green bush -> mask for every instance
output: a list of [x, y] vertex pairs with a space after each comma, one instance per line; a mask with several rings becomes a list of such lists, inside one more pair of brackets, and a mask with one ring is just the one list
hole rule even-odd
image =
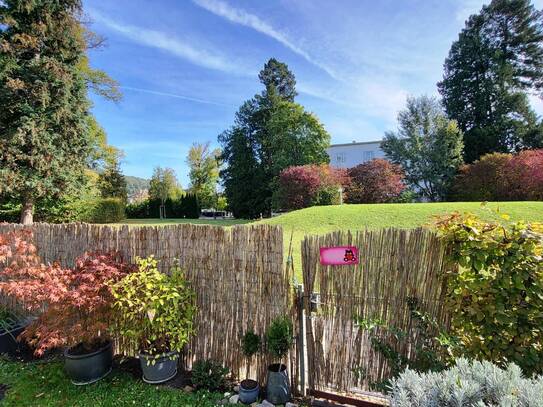
[[423, 407], [452, 406], [505, 406], [532, 407], [540, 406], [543, 393], [543, 377], [528, 379], [523, 377], [521, 370], [518, 366], [511, 364], [504, 370], [489, 362], [469, 361], [465, 359], [458, 359], [455, 366], [441, 372], [419, 373], [413, 370], [408, 369], [392, 382], [390, 394], [391, 407], [410, 407], [414, 406]]
[[20, 208], [17, 208], [13, 209], [0, 209], [0, 222], [17, 223], [20, 221], [20, 212], [21, 212]]
[[316, 193], [314, 200], [312, 204], [316, 206], [337, 205], [341, 204], [340, 200], [340, 196], [339, 187], [335, 186], [324, 186], [319, 189]]
[[486, 222], [471, 214], [454, 214], [442, 218], [437, 224], [437, 228], [448, 247], [448, 253], [451, 264], [448, 280], [448, 306], [452, 321], [452, 332], [460, 340], [466, 356], [499, 363], [505, 360], [516, 363], [526, 374], [543, 373], [543, 262], [541, 257], [543, 253], [543, 225], [539, 223], [527, 224], [520, 222], [509, 224], [502, 221]]
[[113, 223], [121, 221], [125, 218], [125, 206], [123, 201], [118, 198], [100, 198], [89, 203], [90, 209], [85, 220], [92, 223]]
[[135, 347], [149, 356], [158, 356], [169, 351], [180, 351], [189, 340], [194, 331], [193, 321], [196, 310], [194, 303], [195, 295], [179, 267], [174, 267], [169, 275], [160, 272], [157, 268], [157, 262], [152, 256], [145, 259], [137, 259], [139, 271], [129, 274], [117, 283], [111, 285], [111, 291], [114, 298], [113, 308], [116, 314], [112, 330], [129, 347]]
[[205, 389], [211, 391], [215, 391], [224, 388], [226, 381], [226, 376], [229, 372], [228, 368], [224, 367], [218, 362], [211, 360], [202, 360], [200, 361], [196, 361], [193, 366], [191, 379], [194, 386], [198, 389]]
[[269, 353], [275, 358], [280, 360], [287, 355], [293, 343], [293, 328], [292, 323], [287, 316], [279, 316], [272, 321], [266, 333], [266, 346]]
[[249, 330], [242, 338], [242, 348], [244, 355], [248, 358], [250, 358], [256, 354], [260, 350], [261, 344], [261, 340], [260, 336]]

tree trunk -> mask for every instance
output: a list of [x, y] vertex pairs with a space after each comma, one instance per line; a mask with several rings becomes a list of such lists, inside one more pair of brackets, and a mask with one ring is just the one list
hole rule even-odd
[[33, 222], [33, 217], [34, 203], [32, 199], [28, 198], [24, 201], [21, 213], [20, 222], [21, 224], [26, 225], [31, 225]]

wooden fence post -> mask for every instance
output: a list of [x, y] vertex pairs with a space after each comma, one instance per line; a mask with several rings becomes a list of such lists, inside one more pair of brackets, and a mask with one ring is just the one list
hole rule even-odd
[[298, 323], [299, 327], [298, 334], [298, 356], [299, 364], [300, 392], [303, 397], [306, 393], [305, 370], [305, 340], [304, 317], [303, 315], [304, 311], [304, 303], [305, 305], [304, 296], [303, 285], [299, 284], [297, 287], [297, 299], [296, 303]]

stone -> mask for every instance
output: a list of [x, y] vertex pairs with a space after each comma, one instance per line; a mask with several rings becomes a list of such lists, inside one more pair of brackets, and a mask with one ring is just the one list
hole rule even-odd
[[192, 386], [186, 385], [183, 389], [184, 392], [188, 393], [192, 393], [194, 390], [194, 388]]
[[298, 407], [298, 405], [294, 403], [290, 402], [287, 402], [285, 405], [285, 407]]
[[275, 407], [275, 405], [270, 402], [266, 400], [263, 400], [261, 404], [262, 407]]
[[239, 395], [234, 395], [229, 398], [229, 404], [237, 404], [239, 400]]
[[239, 393], [240, 386], [239, 385], [235, 385], [237, 386], [234, 386], [233, 391], [237, 393]]
[[221, 406], [227, 405], [229, 404], [229, 400], [228, 399], [224, 399], [222, 400], [217, 404]]
[[223, 396], [226, 398], [230, 398], [228, 397], [232, 396], [232, 393], [228, 392], [225, 392]]

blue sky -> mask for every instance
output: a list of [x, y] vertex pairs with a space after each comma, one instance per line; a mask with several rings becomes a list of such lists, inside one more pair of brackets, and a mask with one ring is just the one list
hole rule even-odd
[[[84, 6], [93, 30], [107, 38], [107, 46], [91, 52], [91, 65], [104, 70], [121, 84], [124, 97], [118, 104], [93, 97], [95, 115], [108, 134], [110, 143], [125, 151], [122, 167], [125, 174], [149, 178], [156, 165], [174, 168], [184, 188], [188, 185], [185, 157], [192, 143], [209, 141], [217, 146], [217, 135], [233, 123], [234, 115], [241, 103], [263, 89], [256, 76], [268, 58], [274, 57], [286, 63], [296, 76], [299, 95], [297, 101], [316, 114], [329, 132], [333, 143], [381, 139], [386, 130], [395, 129], [397, 112], [404, 106], [406, 95], [437, 94], [435, 85], [441, 78], [443, 61], [468, 16], [479, 10], [485, 2], [480, 0], [188, 0], [84, 0]], [[543, 103], [535, 97], [531, 99], [538, 114], [543, 115]], [[543, 0], [534, 0], [536, 7], [543, 8]]]

